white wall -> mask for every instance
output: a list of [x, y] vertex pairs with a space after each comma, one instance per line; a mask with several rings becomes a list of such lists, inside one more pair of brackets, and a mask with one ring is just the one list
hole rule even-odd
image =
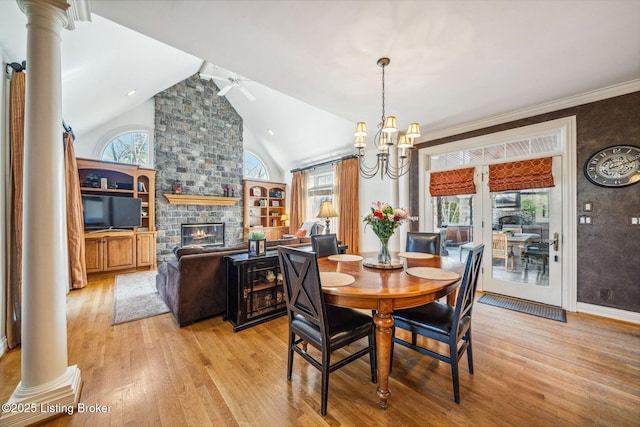
[[[153, 97], [141, 105], [118, 117], [88, 132], [80, 133], [76, 133], [76, 140], [74, 145], [76, 156], [82, 158], [99, 159], [101, 151], [109, 140], [119, 134], [124, 132], [138, 130], [145, 130], [149, 132], [150, 136], [149, 144], [150, 152], [153, 153], [153, 143], [155, 108]], [[150, 167], [153, 167], [153, 155], [151, 161]], [[74, 123], [68, 123], [72, 128]]]
[[9, 137], [8, 115], [9, 91], [9, 80], [4, 77], [4, 73], [5, 63], [10, 62], [6, 56], [4, 50], [0, 49], [0, 57], [2, 57], [2, 75], [0, 85], [0, 170], [2, 171], [0, 175], [0, 186], [2, 197], [0, 197], [0, 279], [0, 356], [7, 350], [5, 310], [6, 306], [6, 301], [7, 271], [8, 267], [7, 258], [8, 254], [6, 250], [8, 230], [7, 217], [8, 201], [9, 193], [8, 188], [10, 170], [9, 163], [9, 148], [10, 144]]

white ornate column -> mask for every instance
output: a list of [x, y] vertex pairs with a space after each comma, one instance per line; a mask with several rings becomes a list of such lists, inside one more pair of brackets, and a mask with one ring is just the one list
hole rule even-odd
[[17, 0], [27, 19], [27, 65], [25, 123], [24, 193], [22, 275], [23, 279], [22, 300], [22, 353], [21, 380], [8, 403], [12, 411], [3, 413], [0, 423], [4, 426], [30, 424], [63, 413], [70, 413], [78, 402], [81, 386], [81, 375], [77, 366], [68, 366], [67, 351], [66, 294], [69, 287], [63, 144], [62, 139], [61, 86], [61, 30], [70, 23], [67, 14], [68, 2], [61, 0]]

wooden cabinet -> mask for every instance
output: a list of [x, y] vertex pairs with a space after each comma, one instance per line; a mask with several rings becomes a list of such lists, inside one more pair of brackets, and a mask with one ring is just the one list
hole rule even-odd
[[279, 263], [277, 251], [268, 251], [266, 256], [256, 257], [250, 257], [245, 253], [225, 257], [227, 272], [227, 310], [226, 319], [232, 323], [234, 332], [241, 330], [286, 314], [286, 306], [282, 278], [279, 271]]
[[87, 273], [106, 272], [116, 270], [135, 268], [136, 264], [135, 259], [136, 247], [133, 232], [105, 232], [103, 233], [90, 234], [85, 237], [85, 256], [87, 267]]
[[130, 198], [137, 198], [141, 200], [140, 226], [127, 231], [115, 231], [107, 230], [100, 232], [85, 232], [85, 245], [87, 273], [96, 273], [138, 268], [151, 269], [156, 268], [155, 189], [155, 170], [132, 165], [77, 158], [77, 165], [82, 195], [103, 195]]
[[155, 265], [155, 242], [156, 232], [138, 232], [136, 235], [136, 267], [150, 267]]
[[281, 218], [286, 212], [287, 186], [283, 183], [245, 180], [243, 189], [244, 197], [244, 239], [247, 240], [249, 233], [255, 230], [260, 230], [264, 232], [268, 240], [273, 240], [280, 239], [282, 235], [288, 233], [289, 228]]

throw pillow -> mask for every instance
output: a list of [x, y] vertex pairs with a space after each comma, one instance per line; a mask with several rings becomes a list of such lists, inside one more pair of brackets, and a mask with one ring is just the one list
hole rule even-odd
[[306, 236], [307, 232], [307, 231], [303, 229], [299, 229], [295, 234], [295, 236], [299, 237], [303, 237]]

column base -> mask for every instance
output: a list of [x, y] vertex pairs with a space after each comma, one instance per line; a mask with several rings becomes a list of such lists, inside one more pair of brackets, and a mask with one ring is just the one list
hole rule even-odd
[[76, 364], [67, 368], [66, 372], [59, 378], [46, 384], [28, 388], [22, 386], [21, 381], [7, 403], [2, 405], [2, 413], [0, 420], [1, 426], [22, 426], [29, 425], [54, 416], [65, 413], [70, 415], [74, 413], [79, 400], [82, 382], [80, 371]]

